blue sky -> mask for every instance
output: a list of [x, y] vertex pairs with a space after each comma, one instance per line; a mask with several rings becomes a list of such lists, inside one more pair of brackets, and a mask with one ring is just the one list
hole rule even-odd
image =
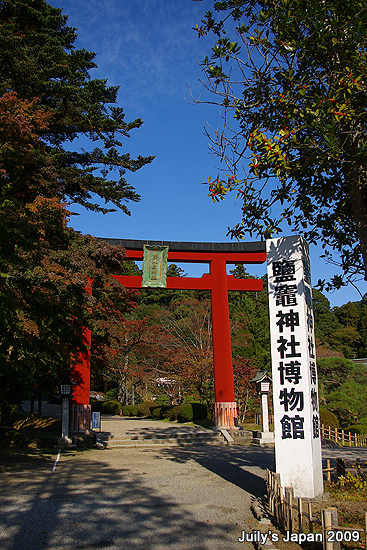
[[[192, 29], [213, 5], [212, 0], [197, 1], [184, 0], [49, 0], [52, 5], [63, 9], [63, 13], [69, 16], [68, 24], [78, 29], [77, 47], [96, 52], [97, 69], [91, 71], [92, 78], [107, 78], [109, 85], [120, 85], [119, 105], [124, 108], [127, 122], [141, 117], [144, 122], [142, 127], [131, 132], [131, 138], [125, 140], [123, 150], [133, 157], [155, 155], [155, 160], [134, 174], [127, 173], [126, 178], [141, 196], [140, 203], [130, 203], [131, 217], [119, 212], [106, 215], [91, 213], [73, 205], [72, 209], [81, 215], [72, 217], [70, 224], [77, 230], [99, 237], [177, 241], [221, 242], [231, 241], [226, 235], [227, 228], [240, 220], [241, 206], [234, 195], [217, 205], [207, 197], [208, 187], [201, 184], [210, 176], [216, 176], [220, 167], [219, 159], [209, 152], [207, 138], [204, 134], [204, 123], [216, 128], [220, 126], [219, 108], [213, 105], [194, 104], [190, 96], [190, 86], [194, 97], [204, 99], [208, 97], [198, 78], [201, 72], [198, 62], [211, 52], [212, 37], [199, 39]], [[320, 252], [316, 247], [310, 247], [312, 278], [314, 283], [320, 278], [328, 278], [336, 271], [319, 258]], [[327, 295], [332, 306], [360, 299], [358, 293], [351, 287]], [[207, 266], [181, 265], [192, 276], [199, 276], [207, 270]], [[265, 264], [248, 269], [251, 273], [261, 276], [266, 272]], [[364, 282], [360, 287], [362, 293], [367, 292], [367, 286]]]

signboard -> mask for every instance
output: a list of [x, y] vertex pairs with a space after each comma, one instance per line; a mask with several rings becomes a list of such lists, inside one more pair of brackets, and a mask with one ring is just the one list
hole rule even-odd
[[92, 412], [92, 429], [101, 429], [101, 421], [100, 412]]
[[312, 498], [323, 493], [321, 443], [314, 327], [308, 246], [300, 236], [294, 236], [267, 241], [269, 299], [274, 412], [276, 472], [280, 474], [282, 487], [293, 487], [295, 496]]
[[157, 287], [166, 288], [167, 267], [168, 251], [168, 246], [144, 245], [143, 268], [142, 287]]

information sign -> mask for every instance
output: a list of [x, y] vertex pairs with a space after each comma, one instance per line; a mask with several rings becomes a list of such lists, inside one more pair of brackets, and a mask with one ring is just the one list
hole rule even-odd
[[101, 421], [100, 412], [92, 412], [92, 429], [101, 429]]

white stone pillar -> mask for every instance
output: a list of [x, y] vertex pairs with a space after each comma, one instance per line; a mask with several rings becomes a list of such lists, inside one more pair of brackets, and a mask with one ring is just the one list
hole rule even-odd
[[72, 444], [72, 440], [69, 437], [69, 398], [62, 397], [62, 431], [61, 438], [59, 438], [58, 443], [59, 446], [68, 446]]
[[282, 487], [293, 487], [295, 497], [313, 498], [323, 493], [321, 444], [314, 328], [308, 246], [300, 236], [294, 236], [267, 241], [269, 300], [272, 364], [276, 470], [280, 477]]
[[268, 394], [266, 393], [261, 393], [261, 431], [264, 432], [269, 432], [269, 425], [268, 406]]

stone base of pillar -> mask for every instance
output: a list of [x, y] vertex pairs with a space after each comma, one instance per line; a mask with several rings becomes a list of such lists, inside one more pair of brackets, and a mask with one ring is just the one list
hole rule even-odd
[[274, 446], [275, 444], [275, 436], [274, 432], [268, 432], [254, 431], [253, 434], [253, 443], [259, 445], [267, 445]]
[[215, 423], [218, 428], [227, 429], [239, 429], [237, 421], [237, 411], [236, 402], [215, 402], [214, 407], [214, 417]]
[[75, 404], [71, 403], [70, 408], [70, 433], [80, 433], [89, 434], [91, 426], [91, 406], [87, 405]]

